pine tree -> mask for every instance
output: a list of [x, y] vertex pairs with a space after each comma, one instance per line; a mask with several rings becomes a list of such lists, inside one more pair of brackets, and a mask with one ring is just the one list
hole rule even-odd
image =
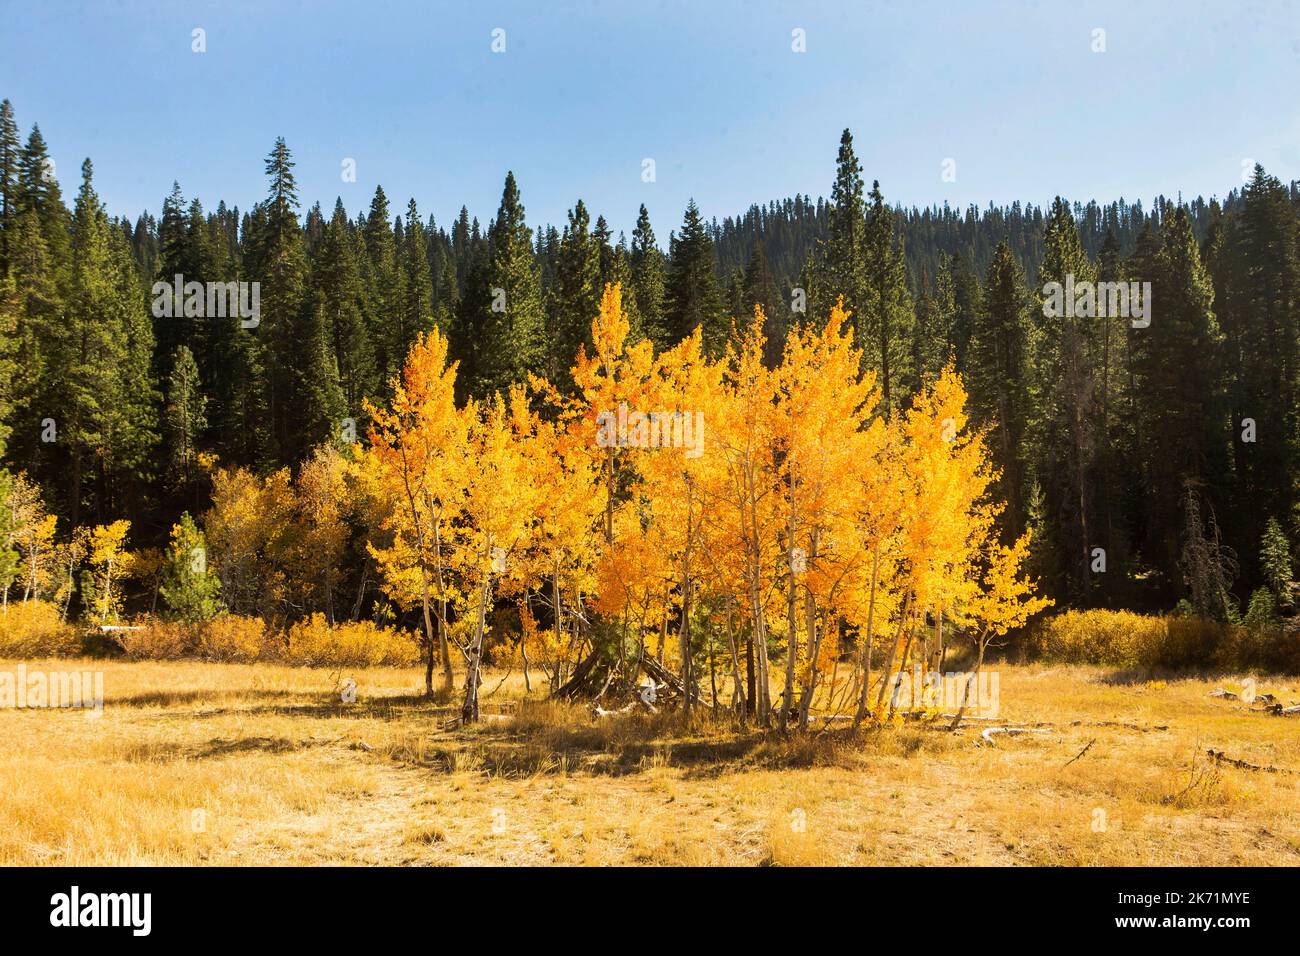
[[911, 362], [911, 375], [905, 384], [910, 392], [918, 393], [926, 382], [935, 378], [951, 358], [947, 348], [947, 318], [932, 293], [928, 275], [923, 271], [918, 284], [919, 293], [914, 301], [915, 313], [912, 335]]
[[403, 277], [402, 291], [403, 297], [399, 309], [400, 321], [389, 344], [389, 351], [399, 365], [418, 335], [428, 332], [433, 327], [433, 292], [427, 248], [427, 237], [414, 199], [409, 199], [400, 245], [401, 270]]
[[124, 478], [138, 486], [149, 478], [156, 435], [154, 418], [156, 397], [150, 372], [154, 342], [126, 241], [110, 225], [94, 189], [92, 164], [86, 160], [74, 211], [71, 251], [73, 264], [72, 293], [67, 318], [51, 346], [42, 399], [51, 404], [48, 413], [59, 425], [58, 458], [64, 464], [69, 516], [74, 526], [79, 522], [87, 487], [94, 487], [101, 505], [112, 503], [114, 478]]
[[607, 268], [603, 265], [600, 280], [601, 289], [617, 284], [623, 292], [622, 296], [625, 313], [629, 323], [629, 335], [631, 340], [638, 341], [645, 338], [644, 322], [637, 299], [631, 264], [631, 254], [621, 234], [619, 242], [613, 246]]
[[71, 275], [70, 269], [71, 249], [71, 222], [47, 148], [38, 126], [33, 126], [27, 142], [19, 154], [18, 164], [19, 188], [19, 206], [33, 210], [39, 223], [47, 254], [49, 266], [60, 294], [66, 297]]
[[1226, 234], [1216, 282], [1223, 294], [1219, 310], [1225, 337], [1236, 505], [1231, 516], [1237, 541], [1258, 541], [1268, 516], [1290, 513], [1296, 493], [1293, 477], [1300, 462], [1300, 261], [1296, 207], [1284, 185], [1257, 165], [1252, 179], [1242, 191], [1239, 215]]
[[143, 506], [150, 484], [157, 475], [156, 453], [159, 440], [159, 410], [161, 394], [152, 370], [156, 344], [151, 319], [147, 311], [130, 246], [123, 233], [110, 227], [110, 253], [113, 276], [113, 333], [118, 339], [120, 354], [115, 372], [121, 398], [110, 418], [109, 432], [112, 440], [109, 455], [119, 508], [135, 510]]
[[664, 257], [657, 245], [646, 207], [642, 203], [632, 238], [630, 252], [630, 263], [633, 289], [644, 332], [661, 350], [668, 344], [664, 316]]
[[681, 232], [672, 238], [669, 268], [665, 288], [665, 328], [668, 341], [675, 343], [687, 337], [697, 329], [701, 329], [707, 353], [719, 355], [724, 346], [728, 330], [725, 322], [717, 276], [717, 263], [713, 243], [700, 217], [698, 208], [692, 198], [687, 205]]
[[297, 216], [298, 202], [291, 155], [281, 137], [265, 163], [271, 186], [258, 245], [261, 315], [258, 331], [267, 341], [266, 406], [271, 426], [271, 451], [276, 462], [293, 463], [303, 458], [309, 449], [337, 432], [342, 414], [342, 396], [338, 383], [338, 374], [323, 316], [310, 306], [307, 287], [307, 267], [303, 237]]
[[179, 346], [174, 352], [168, 381], [164, 414], [164, 428], [168, 450], [169, 478], [177, 487], [186, 488], [193, 479], [193, 470], [199, 438], [207, 426], [207, 401], [202, 391], [197, 364], [187, 347]]
[[404, 296], [401, 278], [404, 274], [398, 267], [398, 255], [390, 218], [390, 206], [381, 186], [376, 188], [363, 231], [369, 262], [367, 300], [369, 304], [368, 330], [375, 356], [376, 373], [386, 394], [392, 378], [400, 372], [403, 356], [394, 351], [392, 343], [399, 337], [392, 329], [401, 311]]
[[[187, 283], [191, 281], [205, 283], [217, 280], [216, 255], [210, 240], [208, 223], [199, 200], [195, 198], [190, 202], [185, 230], [184, 256], [181, 270]], [[213, 316], [209, 315], [193, 320], [182, 320], [185, 311], [174, 309], [172, 322], [183, 322], [180, 342], [189, 348], [200, 371], [201, 380], [206, 383], [212, 380], [212, 354], [213, 341], [212, 328]]]
[[18, 346], [17, 335], [20, 303], [15, 278], [6, 271], [0, 271], [0, 461], [4, 458], [9, 437], [12, 431], [11, 420], [18, 396], [13, 391], [16, 367], [15, 356]]
[[[171, 193], [164, 199], [158, 226], [158, 259], [156, 280], [174, 287], [175, 275], [182, 275], [184, 281], [189, 258], [184, 198], [179, 183], [174, 181]], [[185, 324], [183, 296], [178, 299], [173, 295], [170, 317], [162, 310], [155, 310], [154, 328], [158, 349], [155, 371], [160, 376], [165, 374], [168, 362], [180, 345], [188, 345], [188, 337], [185, 333]]]
[[[1072, 600], [1086, 605], [1091, 599], [1093, 531], [1093, 480], [1096, 449], [1095, 315], [1084, 315], [1086, 301], [1074, 291], [1095, 280], [1095, 271], [1082, 249], [1077, 225], [1069, 205], [1058, 196], [1053, 203], [1044, 228], [1044, 260], [1038, 276], [1040, 283], [1060, 283], [1062, 295], [1046, 303], [1033, 342], [1033, 385], [1031, 396], [1036, 413], [1029, 422], [1036, 453], [1035, 474], [1040, 480], [1051, 516], [1051, 546], [1056, 547]], [[1069, 304], [1063, 300], [1073, 294], [1078, 301]]]
[[1005, 516], [1007, 540], [1016, 540], [1026, 527], [1025, 481], [1026, 477], [1025, 440], [1027, 400], [1027, 342], [1029, 297], [1020, 268], [1006, 243], [1000, 243], [988, 268], [982, 299], [983, 307], [972, 327], [965, 374], [969, 383], [973, 420], [977, 426], [991, 429], [988, 442], [1000, 474], [997, 495], [1008, 504]]
[[459, 308], [460, 292], [456, 277], [454, 258], [449, 254], [442, 258], [435, 288], [434, 326], [445, 335], [449, 333]]
[[474, 250], [472, 245], [470, 219], [467, 208], [462, 206], [452, 231], [451, 244], [458, 286], [463, 291], [466, 287], [471, 258]]
[[780, 360], [789, 326], [789, 312], [772, 275], [762, 242], [756, 241], [748, 263], [743, 274], [742, 309], [733, 314], [733, 319], [738, 325], [752, 318], [756, 306], [763, 310], [765, 321], [763, 332], [766, 342], [764, 362], [770, 367], [775, 367]]
[[612, 233], [603, 216], [599, 216], [592, 237], [597, 248], [598, 272], [595, 288], [601, 290], [616, 284], [621, 287], [624, 311], [630, 325], [630, 334], [635, 340], [642, 337], [642, 322], [633, 285], [628, 251], [621, 234], [618, 243], [612, 242]]
[[525, 381], [528, 374], [542, 372], [545, 352], [544, 331], [545, 318], [539, 276], [533, 253], [531, 229], [527, 226], [518, 188], [512, 172], [507, 172], [498, 213], [490, 226], [488, 240], [487, 297], [481, 304], [482, 361], [476, 372], [479, 380], [472, 385], [481, 394], [504, 389], [510, 384]]
[[836, 178], [832, 186], [827, 235], [824, 245], [824, 276], [819, 285], [822, 295], [812, 303], [814, 314], [825, 314], [839, 297], [843, 296], [845, 306], [858, 333], [859, 348], [865, 344], [867, 317], [863, 311], [870, 301], [868, 290], [866, 216], [864, 204], [862, 170], [854, 151], [851, 132], [846, 128], [842, 133], [837, 159]]
[[35, 210], [23, 207], [14, 223], [14, 242], [9, 263], [12, 303], [6, 310], [13, 315], [15, 330], [13, 335], [14, 359], [12, 389], [14, 404], [10, 419], [15, 425], [9, 441], [11, 459], [46, 481], [58, 475], [49, 459], [41, 453], [49, 448], [41, 440], [42, 422], [51, 415], [49, 368], [61, 333], [63, 305], [50, 264], [49, 255]]
[[580, 198], [568, 215], [568, 221], [561, 238], [557, 257], [555, 289], [549, 316], [551, 323], [548, 333], [549, 352], [546, 365], [549, 379], [567, 388], [568, 370], [579, 347], [591, 349], [590, 328], [598, 309], [600, 266], [600, 245], [589, 232], [590, 216], [584, 203]]
[[878, 182], [873, 182], [864, 239], [865, 261], [865, 280], [857, 318], [858, 341], [868, 367], [877, 370], [883, 406], [887, 411], [900, 407], [909, 399], [904, 384], [914, 377], [910, 366], [914, 312], [907, 286], [903, 252], [895, 241], [895, 218], [893, 210], [886, 206]]
[[12, 106], [9, 100], [5, 99], [0, 104], [0, 279], [9, 273], [10, 246], [13, 241], [19, 209], [20, 185], [19, 178], [20, 140]]
[[[1222, 337], [1213, 308], [1213, 285], [1202, 263], [1187, 210], [1181, 206], [1165, 220], [1152, 288], [1151, 326], [1134, 329], [1134, 373], [1140, 386], [1144, 441], [1137, 451], [1145, 465], [1146, 485], [1151, 490], [1183, 487], [1191, 480], [1213, 501], [1222, 502], [1226, 493], [1227, 465], [1224, 437], [1226, 409], [1219, 371], [1222, 353]], [[1178, 560], [1180, 515], [1173, 496], [1154, 494], [1147, 503], [1148, 553], [1171, 566]]]
[[20, 141], [11, 103], [7, 98], [0, 103], [0, 459], [4, 455], [11, 430], [10, 421], [18, 398], [14, 391], [20, 308], [16, 277], [10, 273], [11, 243], [15, 243], [19, 211], [19, 161]]
[[1277, 518], [1270, 517], [1266, 522], [1259, 549], [1259, 564], [1264, 582], [1272, 592], [1279, 606], [1288, 607], [1292, 604], [1290, 585], [1293, 573], [1290, 545]]
[[[205, 384], [210, 439], [222, 461], [228, 465], [259, 465], [273, 459], [272, 435], [268, 426], [266, 368], [269, 361], [268, 338], [259, 320], [257, 327], [246, 327], [237, 310], [226, 309], [228, 315], [205, 317], [211, 346], [211, 380]], [[256, 279], [261, 269], [258, 246], [266, 224], [265, 208], [259, 205], [241, 221], [237, 210], [226, 210], [222, 203], [218, 215], [225, 218], [209, 247], [214, 251], [213, 280], [225, 283]]]
[[487, 245], [471, 228], [464, 249], [465, 255], [463, 293], [448, 337], [453, 358], [460, 365], [455, 384], [458, 401], [470, 396], [485, 397], [480, 387], [487, 379], [491, 365], [486, 352], [486, 343], [481, 326], [484, 315], [484, 303], [492, 302], [488, 276], [490, 257]]
[[312, 272], [312, 301], [329, 341], [329, 347], [338, 371], [343, 407], [352, 418], [359, 415], [364, 397], [376, 397], [378, 390], [373, 353], [366, 323], [365, 309], [366, 303], [353, 240], [341, 200], [336, 203], [333, 215], [320, 240]]
[[191, 623], [209, 620], [221, 612], [219, 576], [209, 570], [207, 562], [207, 547], [204, 535], [186, 511], [172, 530], [170, 543], [162, 569], [159, 593], [170, 612], [176, 619]]

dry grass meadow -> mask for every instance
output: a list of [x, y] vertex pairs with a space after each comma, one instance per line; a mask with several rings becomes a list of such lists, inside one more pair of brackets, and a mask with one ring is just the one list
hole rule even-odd
[[[1051, 723], [1047, 733], [981, 740], [981, 723], [968, 723], [955, 732], [916, 724], [868, 732], [855, 741], [840, 729], [790, 739], [739, 732], [704, 715], [687, 728], [673, 715], [593, 718], [586, 710], [526, 698], [519, 676], [487, 675], [485, 711], [513, 714], [469, 729], [439, 729], [454, 707], [432, 705], [416, 696], [422, 676], [415, 668], [334, 671], [253, 664], [81, 662], [104, 673], [105, 707], [97, 719], [75, 710], [0, 710], [0, 864], [804, 865], [1235, 865], [1300, 863], [1300, 777], [1285, 770], [1300, 770], [1300, 720], [1268, 715], [1208, 693], [1233, 679], [1127, 680], [1106, 669], [1056, 666], [1000, 667], [1003, 723]], [[1287, 703], [1300, 696], [1295, 680], [1257, 682]], [[1279, 773], [1216, 762], [1204, 755], [1210, 748]], [[339, 688], [347, 677], [356, 679], [357, 700], [344, 704]], [[27, 665], [63, 671], [81, 664], [64, 659]]]

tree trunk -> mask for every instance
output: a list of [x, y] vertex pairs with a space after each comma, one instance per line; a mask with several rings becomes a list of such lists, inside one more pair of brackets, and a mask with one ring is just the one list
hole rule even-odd
[[890, 647], [890, 651], [882, 675], [882, 684], [876, 705], [877, 710], [882, 709], [885, 695], [888, 689], [893, 670], [893, 665], [898, 647], [898, 643], [901, 639], [906, 623], [911, 611], [912, 594], [909, 592], [903, 611], [900, 617], [899, 625]]
[[711, 636], [708, 641], [708, 650], [712, 704], [712, 711], [716, 716], [718, 704], [717, 705], [718, 698], [714, 646]]
[[[805, 585], [805, 614], [810, 663], [809, 674], [799, 712], [799, 730], [803, 732], [807, 728], [810, 709], [817, 682], [817, 666], [823, 634], [817, 627], [817, 604], [816, 597], [809, 588]], [[811, 543], [809, 559], [815, 561], [817, 549], [817, 539], [815, 533]]]
[[941, 680], [946, 656], [946, 645], [942, 626], [943, 612], [941, 608], [936, 619], [936, 638], [938, 649], [938, 657], [937, 668]]
[[742, 688], [742, 681], [739, 664], [730, 601], [728, 603], [725, 621], [732, 671], [733, 687], [732, 704], [742, 723], [746, 721], [747, 704]]
[[683, 594], [679, 632], [680, 651], [682, 658], [682, 683], [686, 691], [684, 698], [684, 712], [689, 719], [691, 710], [693, 679], [691, 662], [690, 607], [690, 584], [689, 571], [687, 571], [683, 587]]
[[425, 694], [428, 698], [433, 696], [433, 687], [432, 676], [434, 668], [435, 654], [435, 640], [430, 611], [430, 599], [427, 570], [421, 560], [422, 606], [423, 621], [425, 632], [426, 654], [425, 685]]
[[557, 661], [556, 665], [557, 677], [557, 682], [554, 686], [561, 686], [558, 682], [558, 676], [562, 651], [562, 635], [563, 637], [561, 610], [561, 595], [559, 583], [559, 561], [557, 556], [552, 577], [552, 600], [554, 619], [555, 650]]
[[793, 471], [790, 476], [790, 509], [787, 536], [788, 585], [787, 592], [787, 619], [789, 632], [785, 684], [782, 694], [781, 713], [778, 727], [782, 733], [786, 730], [790, 711], [794, 706], [794, 690], [796, 668], [798, 653], [797, 614], [797, 587], [795, 565], [797, 514], [797, 506], [794, 487]]
[[485, 574], [480, 593], [476, 631], [473, 646], [469, 656], [464, 701], [462, 709], [462, 722], [466, 724], [476, 722], [480, 717], [478, 689], [480, 681], [480, 667], [484, 640], [486, 609], [491, 582], [490, 574]]
[[864, 676], [858, 705], [853, 724], [854, 731], [858, 730], [866, 713], [871, 682], [872, 649], [874, 621], [874, 615], [878, 569], [879, 547], [878, 541], [873, 547], [873, 556], [867, 626], [862, 655]]
[[[907, 642], [904, 646], [899, 672], [901, 684], [901, 675], [906, 672], [910, 656], [912, 646], [914, 642], [917, 629], [915, 620], [909, 629]], [[892, 718], [897, 701], [897, 693], [895, 692], [891, 697], [889, 713], [889, 717]], [[913, 687], [913, 695], [917, 690]]]
[[663, 610], [661, 617], [659, 638], [656, 656], [657, 661], [661, 666], [663, 663], [663, 657], [666, 643], [668, 622], [668, 609], [669, 601], [666, 594]]
[[756, 689], [756, 676], [753, 632], [752, 628], [746, 633], [746, 694], [745, 698], [747, 713], [755, 713]]
[[750, 539], [749, 573], [750, 599], [754, 618], [753, 627], [753, 638], [757, 651], [756, 667], [757, 671], [757, 686], [756, 711], [759, 723], [765, 728], [770, 725], [770, 676], [767, 652], [767, 639], [764, 613], [761, 596], [761, 559], [759, 551], [759, 536], [757, 522], [757, 507], [754, 477], [752, 473], [753, 466], [751, 462], [746, 480], [749, 509]]
[[438, 525], [435, 520], [434, 529], [434, 536], [438, 591], [438, 635], [443, 672], [444, 689], [450, 694], [455, 678], [449, 648], [449, 638], [447, 632], [447, 609], [446, 586], [443, 569], [441, 537]]

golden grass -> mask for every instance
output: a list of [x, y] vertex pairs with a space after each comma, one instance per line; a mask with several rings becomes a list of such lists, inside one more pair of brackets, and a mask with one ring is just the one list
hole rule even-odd
[[[1078, 666], [1001, 667], [1001, 704], [1007, 721], [1052, 721], [1054, 733], [978, 744], [979, 724], [949, 733], [912, 725], [850, 737], [841, 729], [791, 739], [742, 730], [705, 712], [687, 727], [674, 715], [592, 718], [584, 708], [547, 702], [512, 675], [483, 703], [486, 712], [511, 716], [469, 728], [439, 729], [456, 707], [421, 700], [422, 673], [416, 667], [338, 670], [192, 662], [27, 661], [28, 670], [102, 669], [106, 702], [98, 719], [71, 710], [0, 710], [0, 864], [265, 864], [878, 865], [1053, 864], [1078, 865], [1295, 864], [1300, 861], [1300, 777], [1210, 764], [1204, 754], [1209, 746], [1251, 763], [1300, 770], [1300, 721], [1251, 712], [1248, 704], [1209, 698], [1209, 690], [1245, 679], [1127, 682], [1104, 669]], [[1295, 682], [1257, 679], [1257, 690], [1300, 699]], [[340, 691], [349, 677], [356, 681], [356, 701], [345, 703]]]

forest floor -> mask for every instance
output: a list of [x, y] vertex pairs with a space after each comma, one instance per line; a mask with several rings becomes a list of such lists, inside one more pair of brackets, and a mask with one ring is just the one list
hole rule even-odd
[[[1263, 714], [1244, 702], [1208, 696], [1217, 687], [1239, 688], [1242, 676], [1145, 681], [1095, 667], [999, 666], [1001, 724], [1050, 723], [1046, 733], [980, 738], [988, 722], [966, 722], [957, 732], [915, 724], [867, 732], [854, 741], [842, 727], [791, 739], [743, 731], [703, 714], [688, 729], [675, 715], [592, 718], [588, 710], [526, 699], [519, 675], [486, 675], [484, 711], [518, 713], [466, 729], [438, 729], [456, 708], [420, 699], [422, 673], [414, 669], [339, 671], [191, 662], [138, 663], [60, 660], [26, 663], [28, 671], [102, 670], [106, 700], [101, 714], [49, 709], [0, 709], [0, 864], [291, 864], [531, 865], [780, 864], [1267, 865], [1300, 864], [1300, 774], [1300, 729], [1300, 718]], [[1256, 679], [1256, 689], [1290, 703], [1300, 696], [1300, 682]], [[1272, 772], [1213, 761], [1208, 748], [1255, 766], [1281, 768]], [[340, 689], [348, 677], [356, 681], [356, 701], [345, 704]]]

